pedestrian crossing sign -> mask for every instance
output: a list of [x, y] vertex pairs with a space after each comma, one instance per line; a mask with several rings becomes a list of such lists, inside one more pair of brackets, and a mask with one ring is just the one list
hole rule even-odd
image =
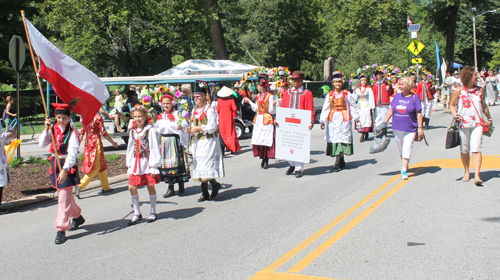
[[408, 48], [414, 55], [418, 55], [423, 49], [425, 47], [422, 43], [415, 39], [415, 40], [412, 41], [408, 47]]
[[421, 64], [423, 60], [421, 59], [423, 58], [420, 57], [416, 58], [412, 58], [412, 63], [415, 64]]

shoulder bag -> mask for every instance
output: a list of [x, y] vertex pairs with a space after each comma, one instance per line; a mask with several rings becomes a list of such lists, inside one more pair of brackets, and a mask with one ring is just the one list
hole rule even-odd
[[459, 146], [461, 142], [459, 131], [458, 124], [454, 118], [453, 119], [451, 125], [448, 127], [446, 137], [445, 149], [450, 149]]

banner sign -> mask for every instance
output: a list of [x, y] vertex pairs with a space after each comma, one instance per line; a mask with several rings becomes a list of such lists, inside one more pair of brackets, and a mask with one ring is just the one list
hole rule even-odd
[[276, 128], [276, 144], [275, 142], [276, 151], [275, 158], [290, 161], [309, 163], [310, 159], [310, 141], [311, 131], [307, 128], [311, 123], [311, 112], [308, 110], [304, 110], [284, 108], [277, 107], [276, 118], [278, 125]]

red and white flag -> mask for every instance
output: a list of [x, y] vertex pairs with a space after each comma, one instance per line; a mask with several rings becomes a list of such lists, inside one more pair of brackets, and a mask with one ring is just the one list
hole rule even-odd
[[58, 97], [68, 104], [77, 98], [79, 99], [77, 103], [72, 109], [82, 116], [82, 124], [87, 125], [93, 120], [94, 116], [102, 105], [109, 97], [109, 93], [103, 82], [96, 75], [60, 50], [48, 40], [23, 16], [29, 35], [29, 39], [38, 57], [40, 65], [39, 68], [39, 76], [49, 82], [53, 87]]
[[407, 25], [409, 25], [413, 24], [413, 23], [409, 15], [407, 17]]

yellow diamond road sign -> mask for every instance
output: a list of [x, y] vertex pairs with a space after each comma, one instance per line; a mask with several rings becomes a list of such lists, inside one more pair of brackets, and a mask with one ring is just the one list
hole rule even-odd
[[415, 40], [412, 41], [408, 47], [408, 48], [414, 55], [418, 55], [423, 49], [425, 47], [422, 43], [415, 39]]
[[412, 58], [412, 63], [414, 64], [418, 64], [422, 63], [422, 58]]

